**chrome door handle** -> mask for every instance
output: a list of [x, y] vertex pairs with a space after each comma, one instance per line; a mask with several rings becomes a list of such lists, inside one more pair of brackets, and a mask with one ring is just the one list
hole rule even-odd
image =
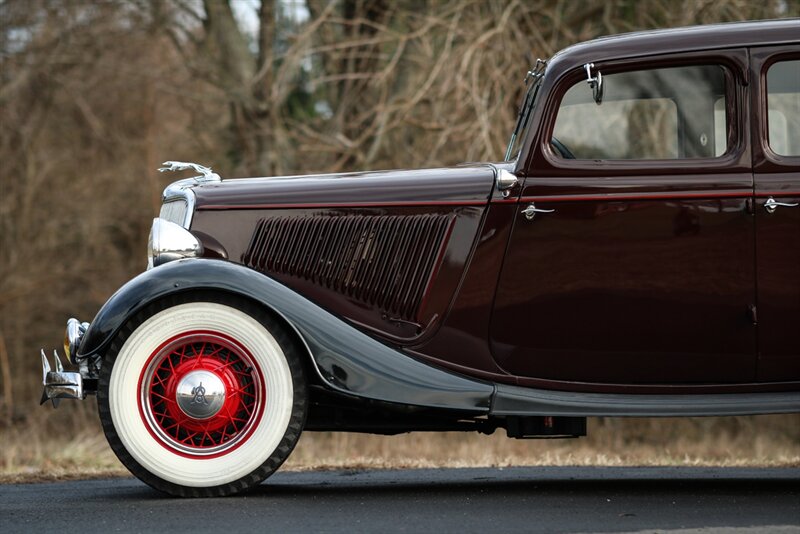
[[532, 220], [535, 216], [536, 213], [551, 213], [555, 211], [554, 209], [542, 209], [536, 208], [534, 203], [530, 203], [521, 213], [525, 215], [528, 220]]
[[771, 214], [775, 212], [778, 207], [796, 207], [800, 204], [796, 203], [787, 203], [779, 202], [775, 201], [773, 197], [769, 197], [767, 201], [765, 202], [764, 207], [767, 212]]

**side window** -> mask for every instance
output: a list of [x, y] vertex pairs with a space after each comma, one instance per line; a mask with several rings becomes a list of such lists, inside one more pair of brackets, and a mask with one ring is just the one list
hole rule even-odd
[[591, 89], [585, 81], [578, 82], [567, 91], [560, 105], [553, 135], [553, 150], [560, 158], [630, 160], [703, 158], [720, 156], [727, 152], [730, 122], [725, 68], [715, 65], [701, 65], [636, 71], [603, 75], [603, 99], [599, 105], [594, 101]]
[[787, 156], [800, 156], [800, 60], [778, 62], [770, 66], [767, 72], [767, 113], [769, 144], [771, 149], [777, 154]]

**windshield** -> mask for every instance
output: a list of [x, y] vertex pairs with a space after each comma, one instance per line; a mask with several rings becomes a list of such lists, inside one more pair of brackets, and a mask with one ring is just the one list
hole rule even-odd
[[526, 75], [525, 82], [527, 89], [521, 103], [515, 126], [510, 139], [505, 156], [505, 161], [511, 161], [517, 158], [521, 149], [521, 145], [530, 124], [530, 119], [531, 111], [535, 102], [547, 62], [538, 58], [535, 65]]

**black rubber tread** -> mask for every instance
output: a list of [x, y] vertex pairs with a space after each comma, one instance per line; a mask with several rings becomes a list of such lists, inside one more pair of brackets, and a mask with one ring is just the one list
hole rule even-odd
[[[296, 341], [276, 319], [263, 307], [239, 297], [211, 292], [192, 292], [171, 296], [151, 304], [130, 318], [112, 341], [104, 357], [100, 373], [97, 396], [99, 416], [107, 441], [118, 458], [132, 474], [156, 490], [178, 497], [220, 497], [239, 493], [259, 484], [277, 470], [292, 452], [304, 428], [307, 414], [307, 388], [302, 353]], [[262, 465], [244, 477], [226, 484], [209, 487], [196, 487], [184, 486], [163, 480], [145, 469], [128, 453], [121, 441], [112, 422], [108, 398], [109, 381], [115, 360], [125, 342], [138, 326], [154, 314], [174, 306], [193, 302], [210, 302], [229, 306], [245, 313], [257, 320], [265, 327], [281, 346], [292, 376], [294, 397], [292, 412], [286, 432], [275, 450]]]

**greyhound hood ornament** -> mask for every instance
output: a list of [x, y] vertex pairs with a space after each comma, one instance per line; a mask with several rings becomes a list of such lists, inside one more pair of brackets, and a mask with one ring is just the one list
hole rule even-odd
[[170, 161], [166, 161], [161, 164], [165, 166], [158, 169], [159, 172], [173, 172], [191, 169], [201, 174], [195, 179], [199, 182], [218, 182], [222, 180], [217, 173], [212, 172], [211, 168], [195, 163], [190, 162]]

